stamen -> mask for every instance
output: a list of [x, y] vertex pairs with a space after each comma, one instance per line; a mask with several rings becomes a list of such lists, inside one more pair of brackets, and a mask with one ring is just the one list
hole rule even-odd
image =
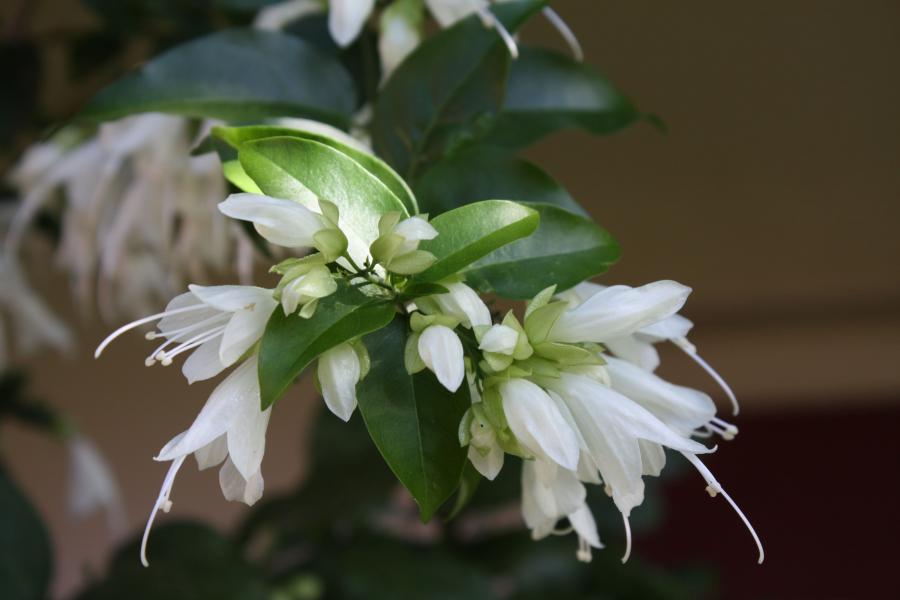
[[124, 333], [147, 323], [173, 315], [200, 309], [207, 307], [202, 302], [198, 304], [169, 311], [166, 311], [145, 317], [124, 325], [105, 338], [100, 344], [95, 351], [95, 359], [99, 357], [105, 348], [115, 339]]
[[683, 351], [712, 377], [720, 387], [726, 394], [732, 405], [732, 411], [735, 416], [739, 414], [740, 408], [734, 392], [721, 376], [697, 353], [696, 348], [685, 338], [673, 338], [671, 341]]
[[632, 538], [630, 525], [628, 517], [623, 513], [622, 515], [625, 528], [626, 538], [626, 548], [625, 553], [621, 561], [623, 564], [626, 563], [630, 556], [632, 544]]
[[168, 366], [172, 363], [172, 359], [178, 355], [199, 346], [208, 341], [220, 336], [224, 331], [227, 326], [224, 325], [219, 327], [197, 335], [179, 345], [171, 352], [160, 351], [157, 355], [157, 359], [161, 361], [164, 366]]
[[728, 425], [727, 427], [722, 427], [712, 421], [705, 426], [711, 431], [716, 433], [721, 436], [724, 440], [729, 441], [733, 440], [737, 433], [737, 428], [732, 425]]
[[706, 466], [693, 454], [682, 452], [683, 456], [688, 459], [706, 481], [708, 485], [707, 492], [713, 497], [718, 494], [722, 495], [734, 510], [750, 533], [758, 549], [758, 563], [762, 564], [765, 557], [764, 550], [761, 541], [749, 520], [743, 512], [715, 478]]
[[560, 34], [568, 45], [576, 61], [580, 62], [584, 59], [583, 51], [579, 42], [574, 33], [563, 19], [551, 7], [547, 6], [542, 9], [543, 15]]
[[579, 536], [578, 541], [579, 547], [576, 553], [576, 557], [580, 562], [590, 563], [592, 560], [592, 553], [591, 548], [587, 541], [583, 538]]
[[143, 534], [140, 551], [140, 559], [143, 566], [148, 568], [149, 564], [146, 555], [146, 551], [150, 530], [155, 519], [157, 512], [160, 510], [167, 512], [171, 509], [172, 503], [169, 499], [173, 484], [178, 471], [186, 458], [186, 456], [182, 456], [174, 460], [167, 473], [161, 488], [160, 493], [152, 509]]
[[485, 7], [481, 7], [476, 11], [485, 27], [493, 28], [499, 35], [505, 44], [510, 55], [513, 59], [517, 59], [519, 55], [518, 49], [514, 38], [501, 22]]
[[695, 437], [698, 437], [702, 439], [706, 439], [710, 438], [715, 434], [707, 427], [709, 426], [705, 425], [695, 430], [692, 435]]

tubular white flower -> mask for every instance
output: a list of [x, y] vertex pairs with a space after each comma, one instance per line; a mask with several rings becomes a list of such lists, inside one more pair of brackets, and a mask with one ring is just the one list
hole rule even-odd
[[105, 511], [109, 530], [114, 536], [125, 530], [126, 521], [124, 508], [119, 489], [111, 469], [94, 444], [82, 435], [75, 434], [68, 439], [69, 467], [68, 503], [71, 513], [79, 517], [85, 517], [100, 509]]
[[423, 330], [419, 338], [417, 347], [420, 357], [429, 370], [433, 372], [441, 384], [451, 392], [455, 392], [461, 385], [465, 377], [464, 353], [461, 341], [453, 330], [443, 325], [431, 325]]
[[321, 215], [296, 202], [252, 193], [239, 193], [231, 195], [218, 205], [220, 212], [231, 218], [252, 222], [257, 232], [271, 243], [292, 248], [314, 246], [313, 236], [328, 225]]
[[561, 342], [601, 342], [629, 335], [642, 328], [674, 314], [682, 307], [692, 289], [672, 281], [662, 280], [636, 288], [625, 286], [612, 286], [601, 290], [576, 307], [562, 314], [551, 329], [549, 340]]
[[433, 300], [441, 312], [455, 318], [466, 328], [491, 325], [490, 311], [476, 292], [462, 282], [441, 283], [447, 289], [449, 293], [430, 296], [429, 299]]
[[350, 343], [343, 343], [322, 354], [318, 359], [317, 374], [324, 400], [330, 411], [344, 421], [348, 421], [357, 406], [356, 386], [360, 379], [361, 371], [360, 359]]
[[372, 13], [375, 4], [375, 0], [329, 0], [329, 11], [328, 20], [329, 30], [334, 41], [341, 47], [345, 47], [351, 44], [360, 33], [366, 21]]
[[568, 423], [551, 397], [539, 386], [525, 379], [515, 378], [500, 384], [498, 389], [502, 399], [503, 409], [510, 428], [519, 443], [535, 456], [555, 463], [566, 469], [574, 471], [578, 467], [579, 453], [578, 436]]
[[147, 567], [146, 547], [150, 529], [158, 511], [168, 512], [171, 506], [170, 496], [176, 475], [188, 455], [194, 454], [201, 469], [208, 468], [225, 460], [220, 475], [220, 485], [226, 499], [254, 503], [262, 494], [263, 483], [260, 468], [265, 449], [265, 435], [272, 408], [260, 411], [260, 396], [257, 369], [257, 360], [255, 356], [245, 361], [217, 386], [188, 430], [176, 436], [162, 448], [155, 460], [172, 462], [146, 525], [141, 550], [141, 562]]
[[150, 366], [158, 362], [168, 366], [176, 356], [187, 351], [193, 351], [184, 364], [182, 370], [189, 383], [213, 377], [242, 357], [261, 337], [269, 317], [277, 304], [272, 295], [272, 290], [251, 286], [203, 286], [191, 285], [188, 292], [175, 297], [164, 312], [149, 316], [127, 324], [110, 334], [96, 349], [94, 357], [99, 357], [108, 344], [127, 331], [157, 320], [158, 332], [149, 332], [146, 339], [167, 338], [146, 359], [145, 364]]

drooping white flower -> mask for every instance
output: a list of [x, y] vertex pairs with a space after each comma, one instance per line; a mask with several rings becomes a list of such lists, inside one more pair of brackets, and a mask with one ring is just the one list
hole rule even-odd
[[240, 501], [252, 506], [261, 496], [264, 486], [260, 468], [265, 449], [265, 436], [271, 409], [261, 410], [256, 356], [251, 356], [216, 387], [189, 429], [179, 434], [162, 448], [155, 460], [172, 463], [166, 476], [145, 528], [141, 549], [141, 562], [147, 567], [146, 549], [149, 533], [158, 511], [168, 512], [172, 504], [170, 497], [175, 478], [185, 459], [193, 453], [201, 470], [223, 463], [219, 476], [221, 488], [226, 499]]
[[318, 359], [317, 374], [323, 397], [326, 404], [330, 411], [344, 421], [348, 421], [357, 406], [356, 386], [361, 377], [361, 366], [358, 354], [351, 344], [343, 343], [322, 354]]
[[[739, 404], [732, 389], [713, 367], [699, 355], [695, 346], [688, 340], [687, 336], [694, 324], [688, 319], [678, 314], [673, 314], [667, 317], [643, 327], [631, 334], [604, 340], [603, 344], [615, 355], [652, 372], [660, 365], [660, 358], [654, 344], [664, 341], [670, 341], [685, 353], [710, 375], [725, 393], [732, 405], [733, 414], [739, 414]], [[605, 289], [605, 286], [588, 282], [584, 282], [559, 295], [576, 307], [589, 298]]]
[[85, 517], [99, 510], [104, 510], [110, 533], [115, 536], [124, 531], [126, 525], [124, 508], [119, 488], [108, 464], [93, 443], [82, 435], [74, 434], [66, 441], [69, 457], [68, 501], [70, 511], [77, 517]]
[[432, 325], [425, 328], [421, 333], [418, 340], [418, 353], [427, 368], [433, 372], [441, 384], [451, 392], [455, 392], [461, 385], [465, 377], [465, 368], [463, 347], [456, 333], [450, 328], [443, 325]]
[[311, 247], [315, 245], [314, 236], [329, 226], [319, 213], [314, 212], [297, 202], [251, 193], [237, 193], [231, 195], [224, 201], [219, 204], [219, 210], [228, 217], [252, 222], [258, 233], [273, 244], [293, 248]]
[[538, 540], [556, 532], [556, 525], [560, 519], [567, 518], [579, 539], [578, 559], [588, 563], [591, 559], [591, 548], [602, 548], [593, 515], [586, 503], [586, 491], [584, 486], [571, 471], [559, 468], [540, 459], [524, 461], [522, 469], [522, 513], [526, 524], [532, 532], [532, 538]]
[[520, 444], [536, 457], [555, 463], [565, 469], [574, 471], [578, 465], [580, 449], [577, 436], [553, 400], [544, 389], [527, 379], [514, 378], [500, 384], [498, 390], [502, 399], [503, 409], [510, 429]]
[[684, 305], [691, 289], [676, 282], [663, 280], [635, 288], [622, 285], [607, 287], [592, 295], [579, 305], [563, 313], [550, 330], [549, 339], [558, 342], [595, 342], [599, 343], [629, 335], [642, 328], [674, 314]]
[[339, 46], [346, 47], [356, 39], [373, 10], [375, 4], [374, 0], [329, 0], [329, 11], [328, 20], [329, 30], [333, 39]]
[[[462, 282], [442, 282], [441, 284], [447, 289], [448, 293], [430, 296], [425, 300], [419, 300], [418, 303], [424, 311], [439, 312], [451, 316], [459, 321], [464, 326], [468, 328], [479, 326], [487, 326], [491, 324], [491, 318], [490, 311], [477, 293]], [[431, 302], [435, 303], [433, 308]]]
[[173, 298], [164, 312], [142, 318], [121, 327], [108, 336], [95, 350], [95, 357], [99, 357], [108, 344], [125, 332], [156, 320], [158, 331], [146, 334], [147, 339], [162, 337], [167, 339], [147, 357], [146, 364], [150, 366], [158, 362], [168, 366], [177, 355], [189, 351], [193, 351], [184, 364], [182, 370], [189, 383], [213, 377], [239, 360], [259, 339], [272, 312], [277, 305], [271, 290], [252, 286], [205, 286], [191, 285], [189, 291]]

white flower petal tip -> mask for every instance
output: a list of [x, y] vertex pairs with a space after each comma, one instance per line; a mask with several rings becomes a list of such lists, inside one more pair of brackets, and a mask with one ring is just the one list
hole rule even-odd
[[344, 343], [322, 354], [319, 358], [317, 373], [324, 401], [331, 412], [345, 422], [349, 421], [357, 406], [356, 386], [360, 379], [361, 367], [359, 356], [349, 343]]
[[510, 428], [520, 443], [537, 456], [546, 456], [549, 460], [570, 471], [577, 470], [580, 451], [577, 435], [563, 416], [555, 402], [547, 392], [537, 385], [525, 379], [513, 379], [502, 384], [499, 389], [503, 406]]
[[335, 42], [342, 47], [350, 45], [358, 36], [374, 8], [375, 0], [329, 0], [329, 7], [328, 24], [330, 33]]
[[494, 325], [484, 334], [479, 345], [479, 349], [484, 351], [500, 353], [510, 355], [514, 352], [518, 339], [518, 332], [514, 329], [505, 325]]
[[272, 244], [288, 247], [310, 247], [314, 245], [313, 236], [326, 226], [321, 216], [307, 208], [298, 202], [251, 193], [237, 193], [232, 195], [218, 205], [219, 211], [230, 218], [252, 222], [259, 233]]
[[433, 325], [426, 328], [420, 336], [418, 343], [418, 352], [424, 363], [435, 375], [440, 383], [451, 392], [457, 392], [465, 377], [464, 354], [462, 344], [454, 331], [447, 327], [440, 325]]

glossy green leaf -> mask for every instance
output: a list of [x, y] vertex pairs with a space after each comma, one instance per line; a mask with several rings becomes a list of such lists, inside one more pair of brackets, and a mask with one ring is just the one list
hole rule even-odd
[[38, 600], [46, 597], [51, 577], [53, 559], [49, 536], [45, 527], [39, 516], [28, 500], [9, 477], [5, 468], [0, 465], [0, 513], [2, 520], [0, 527], [0, 598]]
[[260, 343], [259, 358], [259, 373], [262, 409], [267, 408], [282, 396], [300, 372], [322, 353], [341, 343], [382, 328], [390, 322], [396, 310], [391, 302], [368, 296], [357, 289], [342, 285], [335, 293], [319, 300], [315, 313], [311, 318], [305, 319], [296, 314], [287, 317], [278, 306], [270, 318]]
[[158, 56], [135, 72], [111, 84], [92, 99], [82, 116], [97, 120], [108, 120], [139, 112], [166, 112], [190, 116], [231, 120], [249, 120], [278, 116], [305, 116], [339, 125], [347, 125], [356, 105], [354, 85], [346, 71], [335, 58], [323, 53], [299, 38], [278, 32], [232, 29], [189, 41]]
[[466, 508], [473, 498], [478, 489], [482, 479], [482, 475], [475, 468], [472, 463], [467, 461], [462, 472], [458, 489], [451, 509], [446, 518], [447, 521], [454, 519]]
[[466, 204], [493, 198], [513, 198], [522, 202], [537, 202], [555, 205], [585, 216], [589, 216], [560, 184], [533, 163], [511, 156], [507, 150], [480, 146], [473, 146], [438, 161], [421, 176], [414, 186], [423, 211], [433, 216]]
[[533, 233], [538, 228], [539, 216], [537, 212], [521, 204], [505, 200], [486, 200], [448, 211], [430, 221], [439, 234], [434, 239], [421, 242], [419, 248], [435, 255], [438, 259], [432, 266], [415, 277], [416, 281], [437, 281], [455, 273], [472, 263], [501, 247]]
[[385, 185], [403, 204], [409, 214], [416, 214], [418, 210], [414, 195], [404, 180], [383, 161], [369, 152], [324, 134], [289, 127], [269, 126], [249, 126], [247, 127], [218, 127], [213, 129], [213, 136], [227, 143], [231, 148], [238, 150], [244, 143], [272, 137], [295, 137], [319, 142], [339, 151], [353, 159]]
[[382, 215], [388, 212], [397, 211], [404, 215], [408, 214], [404, 205], [388, 187], [351, 157], [328, 145], [313, 140], [294, 137], [277, 137], [242, 143], [239, 152], [239, 159], [245, 171], [266, 194], [275, 197], [295, 200], [314, 210], [318, 210], [317, 196], [338, 205], [341, 217], [340, 224], [350, 241], [352, 254], [355, 246], [358, 252], [364, 253], [372, 242], [379, 237], [378, 222]]
[[554, 131], [566, 128], [580, 128], [596, 135], [610, 134], [638, 120], [641, 116], [630, 100], [590, 65], [576, 61], [566, 55], [544, 48], [524, 47], [519, 58], [511, 64], [503, 109], [486, 138], [488, 143], [509, 147], [525, 146]]
[[399, 317], [391, 325], [365, 337], [364, 341], [371, 359], [371, 371], [357, 387], [359, 408], [372, 438], [388, 465], [403, 485], [407, 487], [419, 505], [422, 520], [426, 522], [458, 486], [466, 457], [466, 450], [460, 447], [457, 437], [458, 424], [470, 403], [468, 387], [463, 384], [455, 394], [446, 390], [429, 370], [411, 376], [405, 371], [403, 359], [409, 325]]
[[[377, 152], [407, 179], [411, 179], [430, 162], [440, 158], [449, 147], [481, 132], [502, 106], [505, 74], [509, 64], [508, 51], [496, 32], [484, 26], [477, 15], [472, 15], [424, 42], [400, 65], [385, 85], [375, 106], [372, 125], [373, 144]], [[540, 0], [524, 0], [493, 5], [491, 9], [508, 30], [513, 32], [545, 4]]]
[[469, 267], [465, 272], [467, 282], [482, 292], [493, 292], [507, 298], [529, 299], [546, 287], [556, 284], [559, 292], [607, 270], [620, 256], [620, 247], [610, 234], [590, 220], [555, 206], [543, 204], [527, 204], [540, 214], [540, 225], [533, 235], [498, 249]]

